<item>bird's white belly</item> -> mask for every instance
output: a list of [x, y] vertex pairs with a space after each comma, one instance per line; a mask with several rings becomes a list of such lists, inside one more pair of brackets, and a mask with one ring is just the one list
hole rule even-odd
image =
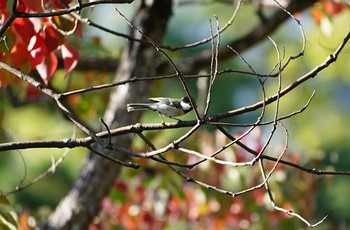
[[163, 115], [167, 117], [175, 117], [183, 114], [181, 109], [180, 108], [176, 108], [168, 105], [162, 104], [156, 104], [157, 106], [157, 111], [161, 113]]

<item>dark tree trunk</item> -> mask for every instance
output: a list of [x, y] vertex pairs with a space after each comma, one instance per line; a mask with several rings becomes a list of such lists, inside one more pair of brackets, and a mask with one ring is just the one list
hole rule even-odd
[[[69, 192], [61, 201], [46, 223], [43, 224], [42, 229], [86, 229], [98, 212], [100, 208], [101, 200], [107, 195], [110, 188], [116, 178], [119, 174], [122, 168], [120, 165], [100, 157], [90, 152], [86, 159], [79, 175], [72, 188]], [[149, 82], [142, 81], [137, 83], [120, 86], [115, 88], [110, 95], [110, 100], [104, 115], [104, 120], [110, 128], [113, 128], [137, 122], [139, 118], [138, 113], [127, 114], [125, 105], [129, 102], [144, 100], [148, 95]], [[157, 51], [150, 44], [129, 41], [125, 48], [114, 80], [115, 82], [129, 79], [133, 77], [142, 77], [154, 75]], [[171, 12], [171, 0], [157, 0], [153, 1], [152, 5], [147, 5], [145, 1], [137, 1], [138, 6], [133, 20], [133, 24], [147, 35], [153, 42], [158, 43], [162, 40]], [[112, 142], [128, 147], [132, 139], [132, 135], [126, 135], [115, 138]], [[127, 160], [128, 156], [122, 153], [107, 151], [100, 147], [99, 151], [121, 160]], [[132, 29], [131, 34], [138, 38], [143, 38], [140, 34]]]

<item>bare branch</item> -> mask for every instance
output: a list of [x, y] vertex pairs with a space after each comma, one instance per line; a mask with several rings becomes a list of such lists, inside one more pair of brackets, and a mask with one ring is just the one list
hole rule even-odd
[[[9, 195], [25, 189], [28, 188], [42, 180], [50, 175], [55, 173], [55, 169], [60, 165], [68, 154], [70, 150], [71, 149], [66, 149], [63, 153], [61, 157], [57, 159], [56, 161], [52, 155], [52, 162], [51, 167], [46, 170], [46, 171], [42, 173], [38, 176], [25, 185], [24, 182], [27, 176], [27, 167], [23, 157], [21, 153], [20, 154], [22, 160], [24, 164], [24, 170], [25, 172], [23, 177], [20, 182], [16, 187], [14, 190], [6, 192], [0, 192], [0, 194], [2, 194]], [[76, 134], [76, 130], [74, 127], [74, 130], [72, 134], [72, 139], [75, 138]]]
[[[273, 173], [276, 169], [280, 162], [281, 162], [282, 158], [286, 152], [287, 151], [289, 134], [288, 133], [287, 129], [282, 125], [281, 125], [283, 128], [285, 132], [286, 136], [285, 141], [285, 145], [279, 156], [276, 160], [272, 168], [268, 174], [263, 176], [262, 175], [263, 180], [261, 183], [252, 187], [241, 191], [236, 193], [237, 196], [240, 195], [250, 192], [257, 189], [261, 189], [267, 183], [269, 178], [271, 177]], [[263, 158], [261, 158], [257, 161], [263, 161]]]
[[[276, 205], [273, 195], [270, 189], [267, 181], [266, 180], [265, 187], [267, 192], [269, 196], [271, 204], [274, 209], [274, 210], [282, 212], [290, 216], [295, 217], [302, 221], [308, 226], [311, 228], [315, 227], [321, 224], [329, 215], [330, 214], [328, 214], [315, 224], [312, 224], [300, 215], [290, 210], [287, 210]], [[264, 180], [267, 178], [266, 175], [262, 160], [259, 160], [261, 172], [264, 178]]]
[[130, 26], [141, 34], [155, 49], [163, 55], [174, 70], [184, 89], [184, 90], [189, 98], [190, 100], [191, 105], [195, 113], [197, 121], [199, 122], [201, 120], [197, 109], [195, 105], [197, 104], [192, 100], [194, 100], [192, 96], [184, 79], [184, 77], [182, 73], [180, 72], [178, 68], [168, 55], [157, 45], [153, 42], [140, 30], [136, 27], [116, 8], [115, 9], [119, 14], [121, 16], [127, 21]]
[[317, 66], [313, 69], [299, 78], [289, 85], [283, 89], [281, 91], [279, 94], [276, 94], [262, 101], [257, 103], [250, 106], [243, 107], [235, 110], [229, 111], [225, 113], [213, 115], [207, 118], [210, 121], [218, 121], [218, 120], [249, 112], [254, 111], [259, 108], [260, 108], [265, 104], [269, 104], [275, 101], [279, 98], [284, 96], [300, 85], [304, 82], [311, 79], [323, 70], [336, 61], [339, 55], [346, 45], [350, 38], [350, 31], [344, 38], [342, 42], [334, 52], [328, 56], [328, 57], [324, 62]]
[[[177, 174], [187, 180], [205, 188], [214, 190], [220, 193], [236, 197], [264, 187], [270, 199], [271, 204], [275, 210], [297, 218], [310, 227], [314, 227], [322, 223], [328, 215], [316, 224], [312, 224], [300, 215], [280, 207], [276, 204], [269, 183], [278, 166], [283, 165], [312, 174], [321, 175], [350, 175], [350, 171], [325, 171], [305, 167], [283, 158], [287, 151], [289, 136], [288, 131], [280, 122], [303, 112], [309, 105], [315, 94], [314, 91], [303, 107], [283, 115], [280, 113], [281, 98], [290, 93], [299, 86], [312, 78], [336, 61], [338, 57], [350, 39], [350, 31], [346, 36], [343, 41], [333, 53], [319, 65], [290, 84], [283, 88], [282, 75], [287, 66], [294, 60], [301, 57], [305, 53], [306, 41], [303, 27], [300, 22], [293, 14], [297, 11], [316, 2], [316, 0], [309, 0], [301, 1], [291, 0], [287, 7], [282, 6], [278, 1], [274, 0], [275, 4], [278, 8], [267, 18], [263, 18], [255, 30], [235, 41], [231, 41], [226, 47], [221, 48], [221, 35], [235, 20], [243, 0], [238, 0], [230, 18], [224, 26], [220, 28], [218, 17], [214, 16], [216, 21], [216, 28], [209, 22], [210, 37], [179, 47], [163, 46], [159, 44], [161, 37], [149, 35], [135, 20], [132, 22], [116, 8], [116, 12], [127, 22], [131, 29], [138, 38], [111, 30], [80, 15], [82, 9], [100, 4], [113, 3], [131, 3], [133, 0], [105, 0], [84, 2], [79, 0], [75, 6], [65, 5], [65, 9], [55, 11], [46, 9], [38, 13], [19, 12], [17, 8], [17, 0], [12, 3], [12, 11], [0, 30], [0, 36], [6, 31], [16, 18], [49, 17], [69, 14], [75, 21], [74, 28], [69, 32], [59, 31], [66, 35], [73, 33], [77, 27], [78, 21], [97, 28], [102, 31], [134, 41], [129, 45], [141, 45], [154, 55], [156, 50], [165, 61], [164, 64], [176, 74], [153, 76], [135, 76], [144, 73], [126, 70], [128, 79], [118, 80], [109, 84], [95, 85], [85, 88], [69, 91], [67, 87], [63, 93], [16, 69], [6, 63], [0, 62], [0, 67], [36, 88], [45, 95], [56, 103], [56, 107], [66, 115], [78, 128], [88, 135], [82, 138], [73, 137], [68, 139], [39, 141], [26, 141], [6, 143], [0, 143], [0, 152], [31, 148], [67, 148], [58, 161], [53, 158], [50, 168], [29, 183], [24, 183], [27, 172], [26, 165], [23, 159], [25, 171], [24, 175], [14, 190], [5, 194], [10, 194], [24, 189], [49, 175], [53, 174], [71, 148], [84, 147], [100, 157], [92, 155], [94, 159], [102, 160], [109, 163], [109, 169], [114, 166], [111, 162], [127, 167], [138, 169], [140, 165], [133, 163], [132, 159], [142, 158], [166, 165]], [[130, 98], [125, 96], [119, 97], [125, 99], [121, 102], [112, 104], [110, 123], [100, 118], [105, 130], [97, 133], [87, 126], [82, 120], [66, 103], [66, 97], [126, 85], [125, 95], [140, 95], [131, 90], [139, 86], [137, 82], [171, 79], [176, 77], [181, 84], [185, 93], [190, 99], [196, 118], [195, 120], [157, 124], [143, 124], [139, 123], [132, 125], [139, 117], [116, 122], [116, 117], [123, 117], [124, 107]], [[264, 38], [288, 18], [292, 19], [298, 26], [302, 43], [300, 48], [295, 55], [287, 57], [285, 47], [280, 48], [272, 38], [268, 37], [276, 52], [277, 60], [267, 74], [258, 73], [253, 65], [246, 60], [241, 54], [243, 50]], [[260, 87], [259, 91], [260, 99], [255, 103], [248, 106], [208, 115], [214, 92], [214, 85], [219, 77], [223, 77], [228, 73], [239, 73], [256, 80]], [[197, 175], [191, 176], [187, 175], [188, 169], [196, 169], [205, 161], [227, 167], [246, 167], [252, 170], [258, 161], [260, 169], [257, 182], [237, 191], [222, 188], [221, 185], [215, 186], [197, 179]], [[219, 145], [210, 146], [210, 151], [192, 146], [186, 146], [187, 140], [207, 128], [218, 130], [217, 134], [224, 135]], [[144, 135], [145, 130], [154, 130], [160, 132], [181, 127], [190, 127], [179, 137], [166, 143], [164, 147], [156, 147], [149, 138]], [[205, 87], [205, 108], [199, 112], [192, 96], [187, 79], [197, 79], [201, 78], [208, 83]], [[170, 52], [182, 49], [199, 46], [211, 41], [211, 49], [183, 61], [184, 65], [171, 58]], [[284, 146], [275, 158], [271, 156], [267, 150], [281, 126], [286, 136]], [[232, 55], [236, 54], [248, 70], [236, 70], [230, 68], [219, 71], [219, 63]], [[250, 123], [238, 124], [222, 120], [226, 118], [232, 118], [238, 115], [245, 115], [253, 111], [257, 113], [255, 120]], [[164, 153], [182, 152], [191, 159], [190, 163], [180, 163], [175, 160], [169, 161]], [[267, 134], [257, 142], [259, 147], [251, 148], [246, 138], [255, 138], [253, 131], [262, 128]], [[228, 150], [233, 147], [243, 152], [246, 160], [226, 158]], [[137, 135], [147, 146], [140, 151], [130, 147], [132, 137]], [[267, 86], [271, 81], [276, 82], [277, 86], [270, 97], [267, 93]], [[204, 66], [211, 71], [204, 74], [184, 74], [190, 72], [195, 73]], [[267, 160], [272, 165], [268, 172], [264, 164]], [[237, 127], [241, 130], [235, 134], [230, 127]], [[274, 109], [270, 116], [266, 111], [268, 107]], [[127, 137], [129, 141], [123, 142], [119, 140]], [[157, 69], [164, 72], [164, 66]], [[173, 106], [182, 109], [181, 104]], [[0, 41], [7, 42], [3, 36]], [[149, 63], [153, 69], [153, 61]], [[125, 88], [119, 87], [117, 92]], [[138, 60], [143, 63], [145, 59]], [[213, 143], [218, 141], [210, 139]], [[132, 58], [127, 62], [133, 62]], [[133, 68], [137, 66], [135, 61]], [[114, 179], [110, 177], [109, 182]], [[143, 52], [141, 48], [138, 52]], [[112, 162], [105, 161], [104, 158]]]
[[211, 101], [211, 98], [212, 90], [214, 82], [216, 79], [218, 71], [218, 58], [217, 58], [219, 50], [220, 44], [219, 22], [217, 17], [216, 16], [217, 28], [216, 30], [217, 34], [217, 38], [216, 47], [215, 45], [214, 38], [215, 38], [212, 31], [212, 25], [210, 20], [210, 31], [212, 38], [212, 45], [211, 43], [212, 48], [212, 52], [211, 69], [211, 76], [209, 80], [209, 88], [207, 93], [205, 109], [204, 110], [203, 115], [204, 119], [207, 115]]
[[215, 35], [211, 34], [211, 36], [209, 37], [193, 43], [178, 47], [164, 46], [159, 46], [164, 49], [168, 49], [172, 51], [176, 51], [178, 50], [191, 48], [202, 45], [208, 42], [213, 40], [214, 38], [218, 37], [230, 26], [231, 26], [235, 19], [241, 7], [243, 0], [238, 0], [237, 4], [233, 13], [227, 23], [219, 30], [217, 30]]
[[55, 100], [55, 101], [60, 109], [66, 114], [69, 119], [83, 131], [90, 136], [95, 139], [96, 142], [103, 145], [102, 140], [98, 139], [96, 135], [87, 127], [78, 120], [75, 116], [61, 101], [61, 96], [53, 90], [49, 88], [49, 87], [42, 83], [14, 68], [6, 64], [7, 63], [0, 62], [0, 67], [4, 69], [13, 74], [19, 78], [27, 82], [32, 85], [38, 89], [43, 93]]
[[59, 16], [69, 14], [73, 12], [80, 11], [85, 8], [100, 4], [117, 4], [115, 3], [121, 4], [130, 3], [134, 1], [132, 0], [99, 0], [97, 1], [92, 1], [85, 3], [79, 3], [75, 6], [63, 10], [48, 12], [40, 12], [33, 13], [19, 12], [17, 9], [17, 1], [13, 1], [12, 7], [12, 11], [9, 18], [5, 21], [4, 25], [0, 28], [0, 37], [2, 37], [4, 33], [12, 23], [13, 22], [15, 18], [36, 18], [34, 17], [41, 18], [46, 17]]
[[[274, 31], [286, 20], [290, 18], [290, 14], [293, 14], [310, 6], [314, 4], [318, 0], [303, 0], [305, 1], [292, 0], [288, 6], [283, 10], [278, 11], [273, 14], [265, 20], [260, 23], [247, 34], [233, 41], [231, 41], [228, 45], [234, 48], [237, 52], [241, 52], [249, 48], [265, 38]], [[183, 66], [190, 66], [191, 71], [197, 71], [207, 65], [211, 57], [211, 53], [207, 50], [197, 55], [178, 62], [178, 65]], [[226, 60], [231, 57], [231, 53], [224, 49], [221, 48], [219, 58], [221, 61]]]

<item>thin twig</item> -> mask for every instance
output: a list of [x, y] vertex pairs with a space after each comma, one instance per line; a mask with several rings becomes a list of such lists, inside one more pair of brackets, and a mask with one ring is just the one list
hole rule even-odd
[[257, 110], [265, 105], [270, 104], [274, 102], [279, 98], [284, 96], [299, 86], [306, 81], [311, 79], [337, 60], [338, 57], [341, 52], [350, 39], [350, 31], [344, 38], [341, 43], [333, 53], [329, 55], [327, 59], [313, 69], [307, 73], [300, 77], [292, 83], [281, 90], [279, 94], [276, 94], [272, 96], [254, 104], [234, 110], [228, 111], [224, 113], [218, 114], [213, 115], [208, 117], [208, 121], [216, 121], [227, 118], [237, 115]]
[[[285, 145], [279, 156], [275, 162], [272, 168], [267, 175], [268, 176], [263, 176], [263, 181], [259, 184], [247, 189], [237, 192], [236, 191], [236, 195], [241, 195], [252, 191], [257, 189], [261, 189], [268, 181], [268, 180], [276, 169], [280, 162], [281, 162], [282, 158], [286, 152], [288, 147], [288, 140], [289, 136], [288, 131], [281, 123], [281, 125], [284, 130], [286, 135], [285, 140]], [[263, 161], [264, 158], [260, 158], [259, 161]]]
[[107, 145], [110, 145], [111, 143], [111, 136], [112, 138], [110, 130], [108, 126], [102, 118], [99, 118], [99, 119], [102, 123], [106, 129], [108, 133], [108, 138]]
[[201, 120], [193, 98], [190, 93], [189, 89], [184, 79], [184, 75], [183, 75], [169, 56], [166, 52], [165, 52], [149, 38], [139, 29], [132, 24], [127, 18], [127, 17], [120, 12], [116, 7], [115, 9], [119, 14], [120, 16], [124, 18], [129, 25], [130, 26], [141, 34], [153, 47], [165, 57], [168, 62], [172, 67], [176, 73], [176, 74], [182, 85], [186, 93], [190, 100], [191, 105], [193, 108], [194, 114], [195, 112], [197, 122], [201, 122], [199, 121]]
[[140, 166], [138, 164], [131, 162], [125, 162], [110, 156], [106, 154], [102, 153], [90, 146], [86, 147], [92, 152], [101, 157], [109, 160], [115, 163], [122, 165], [126, 167], [135, 168], [133, 169], [138, 169]]
[[[9, 195], [28, 188], [42, 180], [50, 175], [55, 173], [55, 169], [60, 165], [68, 154], [70, 150], [71, 149], [66, 149], [63, 153], [61, 157], [56, 160], [55, 160], [52, 155], [52, 162], [51, 167], [47, 169], [47, 170], [36, 177], [28, 183], [26, 184], [24, 184], [27, 174], [27, 169], [26, 164], [21, 153], [20, 155], [24, 163], [25, 171], [24, 177], [21, 180], [14, 190], [7, 192], [0, 192], [2, 194], [4, 194]], [[72, 139], [74, 139], [76, 135], [76, 128], [75, 126], [72, 135]]]
[[191, 48], [202, 45], [208, 42], [213, 41], [211, 40], [219, 36], [230, 26], [231, 26], [235, 19], [241, 7], [243, 0], [239, 0], [231, 17], [228, 21], [221, 29], [222, 30], [218, 30], [216, 34], [210, 36], [202, 40], [189, 44], [177, 47], [163, 46], [159, 46], [164, 49], [168, 49], [172, 51], [176, 51], [178, 50]]
[[210, 73], [211, 77], [209, 79], [209, 86], [207, 94], [206, 103], [206, 105], [203, 114], [204, 119], [207, 115], [211, 101], [211, 96], [214, 83], [214, 82], [216, 79], [218, 72], [218, 55], [220, 44], [219, 22], [217, 17], [215, 17], [216, 19], [217, 25], [216, 29], [217, 37], [216, 46], [215, 43], [214, 36], [212, 30], [212, 25], [210, 20], [210, 31], [212, 38], [212, 45], [211, 43], [212, 49], [211, 65], [211, 69]]
[[[175, 162], [168, 161], [163, 155], [164, 154], [160, 154], [157, 156], [152, 156], [149, 158], [155, 161], [168, 165], [176, 166], [186, 168], [190, 168], [191, 166], [187, 164], [183, 164]], [[138, 133], [139, 137], [154, 151], [157, 150], [157, 149], [152, 142], [141, 133]]]
[[[330, 213], [323, 217], [321, 220], [314, 224], [312, 224], [300, 215], [290, 210], [288, 210], [278, 206], [275, 201], [273, 195], [269, 186], [268, 182], [266, 180], [265, 187], [265, 188], [268, 194], [271, 204], [274, 209], [274, 210], [282, 212], [290, 216], [295, 217], [302, 221], [303, 222], [308, 226], [311, 228], [313, 228], [319, 225], [324, 222], [324, 220], [328, 217]], [[261, 160], [259, 160], [259, 161], [261, 172], [264, 178], [264, 181], [266, 178], [266, 173], [263, 165], [263, 161]]]

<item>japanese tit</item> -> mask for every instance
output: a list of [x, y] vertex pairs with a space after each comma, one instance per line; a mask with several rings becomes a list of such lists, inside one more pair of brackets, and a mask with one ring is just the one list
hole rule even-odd
[[179, 100], [177, 99], [167, 98], [163, 97], [149, 98], [149, 100], [154, 103], [135, 103], [127, 104], [127, 111], [130, 112], [136, 110], [147, 110], [147, 109], [158, 112], [161, 116], [162, 122], [164, 123], [162, 116], [164, 116], [178, 120], [180, 120], [175, 118], [175, 117], [183, 115], [189, 112], [193, 109], [192, 107], [188, 96], [185, 96]]

